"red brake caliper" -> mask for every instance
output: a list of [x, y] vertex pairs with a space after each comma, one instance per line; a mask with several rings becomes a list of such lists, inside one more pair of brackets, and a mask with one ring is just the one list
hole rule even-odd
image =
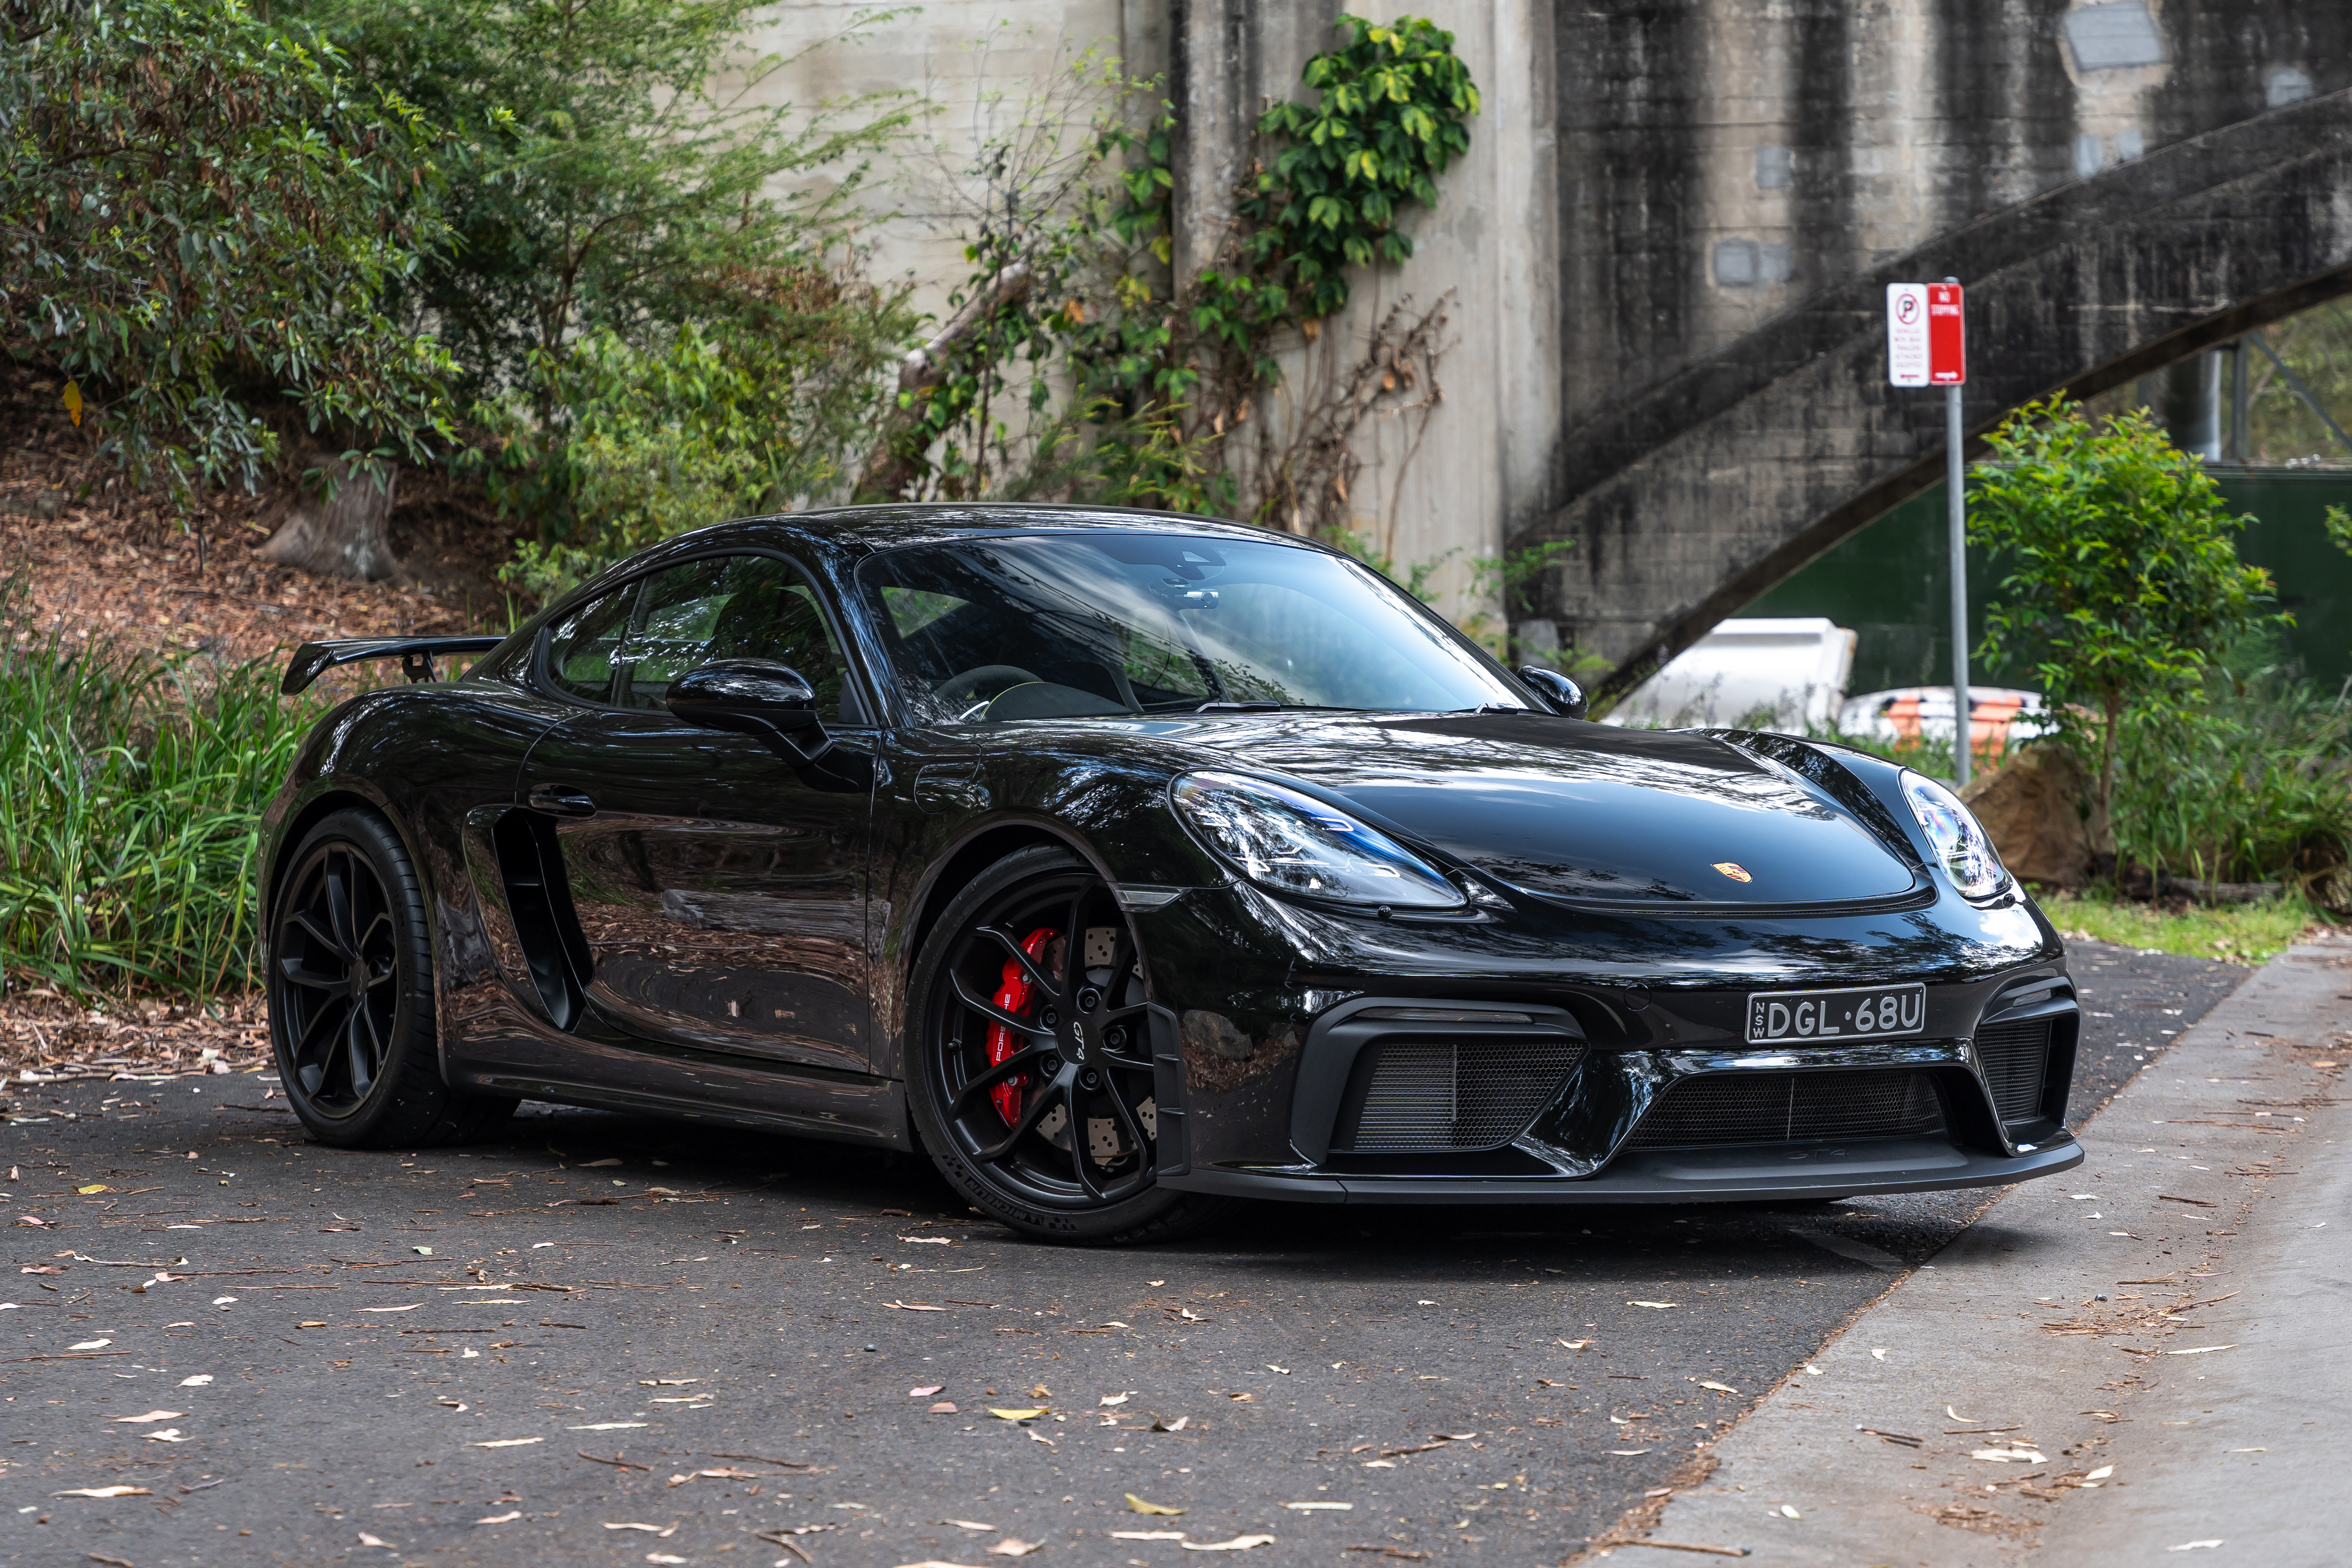
[[[993, 998], [998, 1006], [1017, 1016], [1027, 1017], [1034, 993], [1023, 965], [1017, 960], [1008, 959], [1003, 967], [1000, 989]], [[1022, 1092], [1026, 1085], [1026, 1074], [1013, 1074], [990, 1090], [992, 1101], [1008, 1126], [1014, 1122], [1020, 1112]], [[999, 1022], [990, 1024], [986, 1037], [986, 1056], [992, 1067], [1009, 1059], [1021, 1047], [1013, 1031]], [[1034, 962], [1043, 962], [1047, 946], [1057, 933], [1050, 928], [1038, 928], [1023, 940], [1020, 949]]]

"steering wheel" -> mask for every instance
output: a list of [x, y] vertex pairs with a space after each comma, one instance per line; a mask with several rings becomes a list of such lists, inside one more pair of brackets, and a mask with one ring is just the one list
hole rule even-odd
[[981, 687], [992, 681], [1005, 686], [1039, 681], [1041, 677], [1018, 667], [1001, 664], [982, 666], [959, 673], [934, 689], [932, 696], [943, 705], [953, 707], [959, 700], [973, 695]]

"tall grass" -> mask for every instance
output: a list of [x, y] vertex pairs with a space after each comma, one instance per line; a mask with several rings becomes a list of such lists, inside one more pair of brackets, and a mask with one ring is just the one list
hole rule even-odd
[[0, 963], [12, 982], [36, 981], [81, 999], [135, 990], [202, 998], [254, 983], [257, 971], [252, 890], [260, 812], [284, 778], [299, 742], [321, 709], [277, 696], [278, 668], [265, 659], [227, 668], [100, 638], [77, 649], [33, 630], [20, 589], [0, 586]]
[[2342, 692], [2330, 697], [2287, 669], [2239, 665], [2215, 671], [2201, 704], [2187, 710], [2131, 715], [2125, 723], [2112, 815], [2118, 862], [2157, 872], [2215, 881], [2284, 881], [2307, 891], [2352, 856], [2352, 706]]

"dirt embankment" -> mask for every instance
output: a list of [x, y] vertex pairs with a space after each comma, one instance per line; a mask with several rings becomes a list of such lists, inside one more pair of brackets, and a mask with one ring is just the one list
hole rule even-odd
[[228, 663], [278, 653], [313, 637], [501, 630], [528, 608], [496, 583], [496, 568], [510, 557], [516, 527], [495, 517], [478, 494], [432, 475], [404, 471], [390, 527], [400, 570], [384, 582], [359, 583], [320, 577], [265, 563], [254, 554], [290, 500], [297, 477], [280, 477], [257, 495], [209, 493], [183, 513], [161, 490], [132, 491], [111, 462], [95, 455], [95, 435], [70, 423], [57, 379], [0, 363], [0, 577], [21, 580], [25, 613], [6, 631], [20, 646], [57, 636], [69, 647], [109, 634], [148, 647], [198, 652]]

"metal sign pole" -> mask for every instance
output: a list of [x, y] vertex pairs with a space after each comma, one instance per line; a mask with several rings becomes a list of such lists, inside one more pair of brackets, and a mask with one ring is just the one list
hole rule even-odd
[[1956, 384], [1947, 386], [1948, 503], [1949, 528], [1949, 571], [1951, 589], [1952, 669], [1955, 711], [1955, 765], [1957, 784], [1963, 787], [1969, 782], [1971, 764], [1971, 722], [1964, 488], [1962, 385]]
[[1958, 278], [1947, 278], [1941, 285], [1893, 282], [1886, 286], [1889, 383], [1897, 387], [1947, 386], [1947, 430], [1955, 765], [1958, 784], [1967, 785], [1972, 759], [1972, 707], [1969, 699], [1964, 477], [1962, 386], [1966, 380], [1964, 298]]

